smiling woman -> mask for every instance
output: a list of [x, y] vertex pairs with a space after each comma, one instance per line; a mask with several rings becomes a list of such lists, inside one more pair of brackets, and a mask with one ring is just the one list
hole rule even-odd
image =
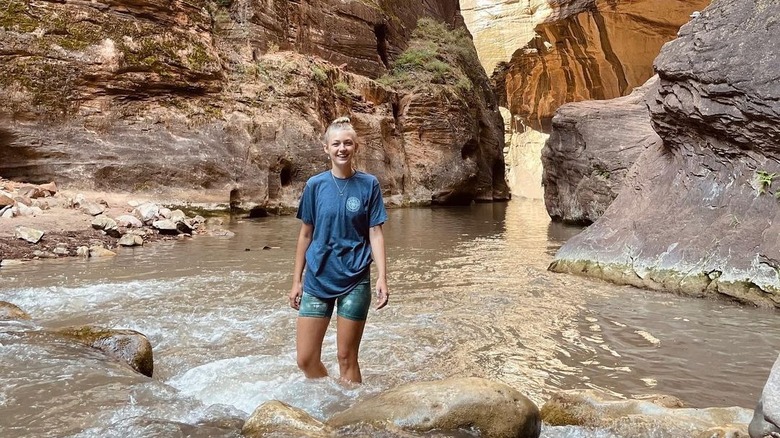
[[371, 300], [370, 268], [372, 262], [376, 262], [378, 277], [376, 283], [377, 309], [384, 307], [388, 299], [384, 237], [382, 226], [387, 218], [378, 181], [374, 176], [354, 169], [351, 162], [358, 147], [357, 135], [348, 118], [342, 117], [331, 123], [325, 133], [323, 148], [331, 162], [331, 169], [308, 179], [301, 199], [297, 217], [303, 221], [298, 237], [292, 287], [288, 298], [291, 307], [299, 311], [297, 323], [297, 364], [308, 378], [327, 377], [328, 372], [321, 360], [322, 343], [334, 309], [337, 306], [337, 340], [340, 375], [343, 381], [361, 383], [362, 378], [358, 361], [358, 352]]

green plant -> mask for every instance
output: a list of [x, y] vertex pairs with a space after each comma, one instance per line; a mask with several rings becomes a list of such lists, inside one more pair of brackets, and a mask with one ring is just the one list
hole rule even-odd
[[340, 94], [344, 95], [348, 94], [350, 90], [350, 86], [347, 83], [343, 82], [337, 82], [334, 86], [335, 91]]
[[326, 72], [321, 68], [320, 67], [315, 65], [316, 66], [312, 66], [312, 79], [318, 83], [320, 84], [324, 84], [327, 82], [328, 76]]
[[777, 175], [777, 173], [770, 173], [766, 171], [762, 170], [756, 171], [756, 176], [759, 187], [758, 186], [758, 191], [759, 195], [766, 193], [770, 189], [774, 179]]

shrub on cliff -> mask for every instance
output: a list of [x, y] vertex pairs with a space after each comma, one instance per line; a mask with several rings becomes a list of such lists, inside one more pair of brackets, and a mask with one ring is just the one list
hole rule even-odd
[[473, 66], [477, 59], [477, 55], [469, 36], [464, 29], [449, 29], [445, 24], [427, 18], [418, 21], [408, 48], [395, 60], [389, 73], [378, 79], [383, 84], [403, 89], [411, 89], [428, 84], [450, 85], [460, 89], [470, 90], [472, 86], [471, 81], [463, 70], [462, 66]]

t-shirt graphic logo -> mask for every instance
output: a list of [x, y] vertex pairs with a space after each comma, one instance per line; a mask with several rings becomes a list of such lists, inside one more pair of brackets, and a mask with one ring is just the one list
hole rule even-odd
[[346, 202], [346, 207], [348, 211], [352, 212], [356, 212], [359, 210], [360, 206], [360, 202], [358, 198], [354, 197], [349, 197]]

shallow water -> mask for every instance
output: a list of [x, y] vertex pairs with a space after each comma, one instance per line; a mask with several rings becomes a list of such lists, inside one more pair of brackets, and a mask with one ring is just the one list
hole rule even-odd
[[[0, 269], [0, 299], [17, 304], [33, 316], [34, 324], [0, 323], [0, 436], [155, 436], [236, 436], [243, 420], [262, 402], [277, 398], [323, 419], [351, 405], [358, 398], [407, 382], [453, 376], [481, 376], [509, 383], [540, 405], [558, 389], [596, 388], [624, 396], [658, 393], [675, 395], [691, 406], [754, 406], [777, 353], [780, 325], [774, 311], [744, 307], [722, 301], [686, 298], [549, 272], [545, 270], [559, 246], [580, 229], [550, 222], [540, 201], [513, 201], [507, 204], [482, 204], [469, 207], [391, 210], [386, 228], [391, 300], [386, 310], [371, 311], [360, 353], [365, 385], [346, 389], [331, 379], [307, 382], [296, 368], [294, 350], [294, 312], [286, 306], [298, 221], [290, 216], [238, 221], [228, 225], [237, 235], [231, 239], [206, 237], [133, 249], [120, 249], [117, 257], [106, 260], [47, 261]], [[86, 324], [139, 330], [150, 338], [155, 352], [154, 380], [139, 376], [97, 354], [40, 334], [40, 329]], [[609, 437], [609, 433], [568, 428], [544, 428], [543, 437]], [[334, 330], [325, 339], [324, 362], [336, 376]]]

